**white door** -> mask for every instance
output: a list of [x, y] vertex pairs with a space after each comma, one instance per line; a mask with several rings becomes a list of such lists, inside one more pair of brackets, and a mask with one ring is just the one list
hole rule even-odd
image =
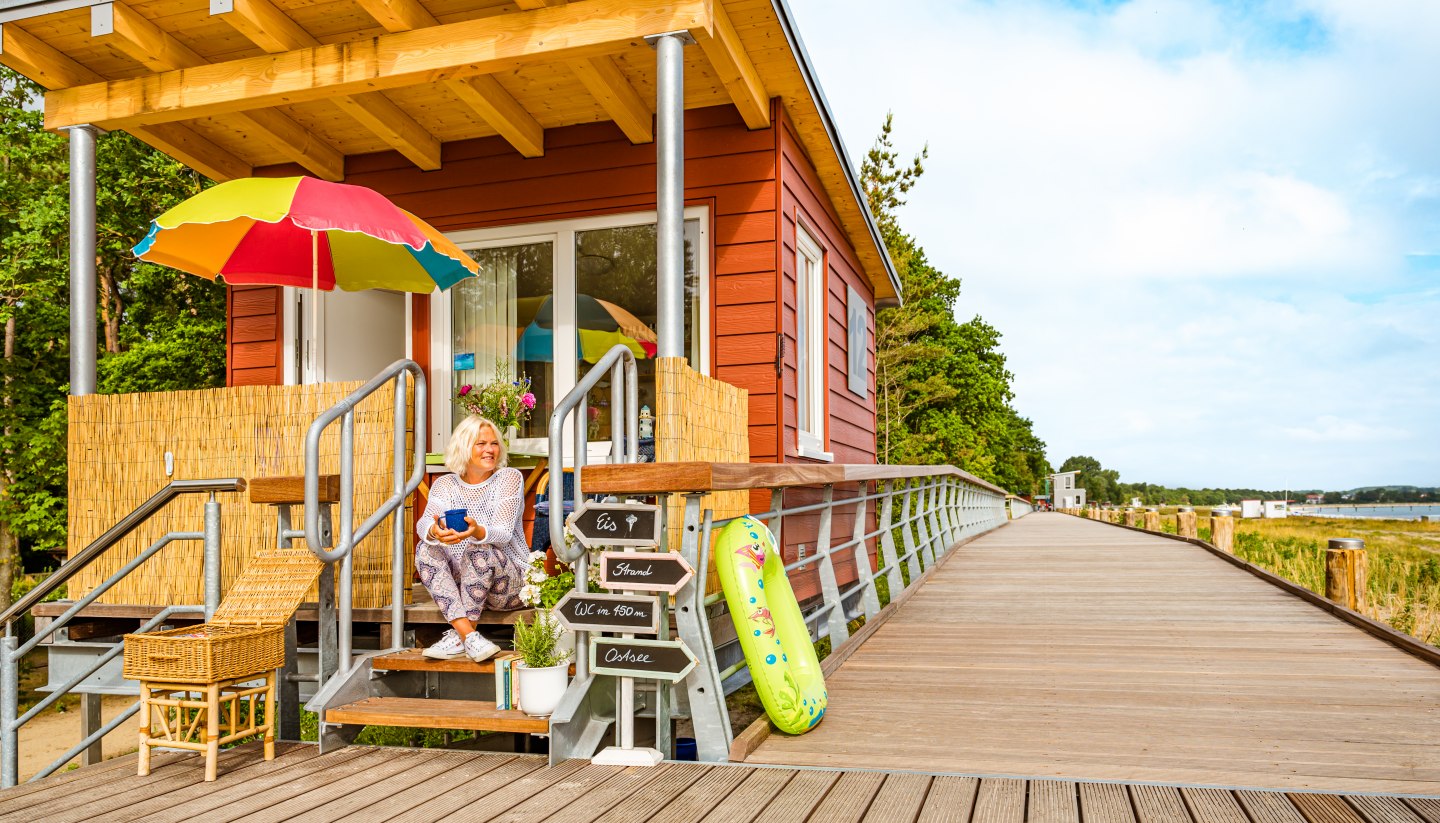
[[[406, 356], [406, 321], [407, 301], [404, 293], [379, 290], [349, 292], [338, 290], [319, 293], [318, 306], [311, 305], [315, 292], [297, 289], [296, 312], [295, 375], [293, 380], [287, 370], [287, 383], [339, 382], [369, 379], [394, 362]], [[318, 307], [318, 334], [311, 334], [312, 311]]]

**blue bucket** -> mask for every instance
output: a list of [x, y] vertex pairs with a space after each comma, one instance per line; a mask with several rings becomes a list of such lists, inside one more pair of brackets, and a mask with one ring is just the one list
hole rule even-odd
[[696, 740], [688, 737], [681, 737], [676, 739], [675, 744], [675, 759], [679, 761], [698, 761], [698, 752]]

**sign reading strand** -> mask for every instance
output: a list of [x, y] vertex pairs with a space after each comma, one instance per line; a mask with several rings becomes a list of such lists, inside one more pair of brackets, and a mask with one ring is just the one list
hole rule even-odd
[[667, 552], [602, 552], [600, 559], [600, 583], [605, 588], [615, 590], [631, 590], [663, 592], [673, 594], [679, 591], [693, 576], [693, 568], [681, 555]]
[[603, 503], [587, 500], [567, 519], [567, 524], [579, 543], [587, 548], [608, 547], [654, 547], [658, 545], [660, 520], [657, 506], [639, 503]]

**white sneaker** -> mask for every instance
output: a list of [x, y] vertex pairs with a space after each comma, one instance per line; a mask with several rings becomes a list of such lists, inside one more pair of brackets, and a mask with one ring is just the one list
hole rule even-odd
[[479, 663], [490, 658], [500, 651], [499, 646], [485, 638], [477, 631], [467, 635], [463, 643], [464, 652], [474, 662]]
[[466, 649], [458, 634], [453, 628], [446, 631], [438, 642], [425, 649], [422, 653], [427, 658], [443, 660], [458, 658], [466, 654]]

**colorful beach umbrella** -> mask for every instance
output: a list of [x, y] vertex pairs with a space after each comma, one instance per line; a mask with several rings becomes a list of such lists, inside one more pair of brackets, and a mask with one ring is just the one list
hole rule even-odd
[[377, 288], [423, 293], [446, 288], [478, 272], [478, 264], [435, 229], [371, 189], [302, 177], [237, 179], [209, 188], [155, 218], [146, 237], [132, 250], [140, 259], [172, 267], [212, 280], [221, 277], [228, 284], [264, 284], [354, 291]]
[[[623, 344], [630, 348], [637, 358], [653, 357], [656, 351], [657, 336], [652, 329], [632, 313], [611, 302], [582, 294], [576, 300], [577, 351], [583, 361], [595, 363], [616, 344]], [[553, 299], [549, 296], [520, 299], [517, 303], [517, 324], [522, 326], [515, 350], [515, 361], [553, 362]]]

